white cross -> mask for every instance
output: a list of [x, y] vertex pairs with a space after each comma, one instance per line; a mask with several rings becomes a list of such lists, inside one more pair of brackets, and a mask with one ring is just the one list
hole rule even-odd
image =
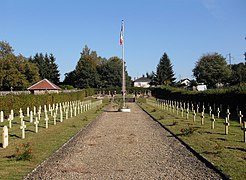
[[36, 117], [35, 120], [34, 124], [35, 126], [35, 131], [37, 134], [38, 130], [38, 123], [39, 125], [38, 117]]
[[22, 121], [22, 125], [21, 123], [20, 129], [22, 130], [22, 139], [26, 138], [25, 137], [25, 130], [26, 128], [25, 121]]

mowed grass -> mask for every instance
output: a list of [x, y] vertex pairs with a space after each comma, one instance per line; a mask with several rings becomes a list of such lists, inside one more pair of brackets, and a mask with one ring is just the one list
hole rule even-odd
[[[35, 134], [35, 127], [33, 123], [30, 123], [28, 118], [26, 116], [24, 119], [27, 127], [26, 132], [26, 139], [21, 139], [20, 119], [16, 116], [12, 124], [12, 128], [9, 131], [9, 145], [6, 149], [0, 148], [0, 179], [21, 179], [34, 169], [35, 167], [46, 159], [66, 142], [83, 128], [85, 127], [101, 113], [103, 112], [103, 107], [109, 103], [105, 101], [102, 105], [99, 106], [88, 111], [71, 118], [65, 119], [65, 117], [63, 118], [63, 122], [59, 122], [59, 115], [57, 118], [57, 123], [55, 126], [54, 123], [53, 118], [49, 117], [49, 128], [47, 129], [45, 128], [44, 113], [41, 119], [39, 126], [39, 132]], [[31, 146], [33, 158], [29, 161], [17, 161], [12, 157], [15, 153], [16, 149], [19, 145], [27, 142], [31, 142]], [[8, 122], [5, 121], [5, 123], [1, 123], [1, 128], [4, 125], [8, 125]], [[2, 140], [2, 132], [0, 137]]]
[[[163, 110], [147, 103], [141, 102], [140, 106], [169, 130], [176, 135], [191, 147], [197, 152], [215, 165], [219, 169], [226, 174], [232, 177], [232, 179], [245, 180], [246, 178], [246, 143], [243, 142], [243, 132], [239, 123], [234, 121], [230, 121], [229, 134], [225, 135], [224, 119], [216, 119], [215, 124], [215, 129], [211, 129], [211, 122], [209, 114], [205, 114], [204, 125], [201, 125], [201, 114], [197, 114], [195, 123], [193, 120], [193, 116], [191, 112], [187, 121], [186, 118], [186, 114], [184, 111], [184, 117], [181, 117], [181, 113], [179, 110], [179, 115], [177, 115], [177, 111]], [[182, 129], [191, 129], [195, 131], [188, 135], [183, 135], [181, 128]]]

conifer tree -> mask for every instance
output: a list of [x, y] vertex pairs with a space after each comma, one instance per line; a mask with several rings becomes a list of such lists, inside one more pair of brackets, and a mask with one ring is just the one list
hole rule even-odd
[[172, 67], [173, 67], [168, 56], [165, 52], [161, 58], [159, 64], [157, 66], [156, 76], [157, 84], [162, 85], [169, 85], [173, 84], [176, 78], [174, 78], [174, 73]]

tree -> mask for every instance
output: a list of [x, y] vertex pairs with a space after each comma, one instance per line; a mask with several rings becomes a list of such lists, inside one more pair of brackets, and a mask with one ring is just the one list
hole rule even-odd
[[208, 54], [204, 55], [197, 61], [194, 70], [193, 68], [193, 73], [194, 77], [196, 77], [197, 82], [204, 83], [208, 85], [210, 87], [216, 87], [216, 84], [219, 83], [227, 83], [229, 79], [231, 73], [230, 69], [227, 64], [225, 58], [221, 55], [217, 53], [212, 53], [214, 54]]
[[167, 54], [165, 53], [164, 53], [160, 60], [159, 64], [157, 66], [156, 76], [156, 80], [159, 85], [164, 85], [162, 84], [167, 85], [174, 84], [174, 82], [176, 78], [174, 78], [174, 71], [173, 73], [172, 67], [173, 67]]
[[13, 54], [12, 55], [14, 54], [14, 50], [13, 49], [8, 42], [4, 41], [0, 41], [0, 59], [4, 59], [7, 55]]
[[12, 47], [6, 42], [0, 42], [0, 69], [1, 67], [0, 74], [0, 89], [5, 90], [10, 90], [12, 86], [15, 90], [21, 90], [25, 89], [29, 86], [35, 82], [40, 79], [37, 66], [34, 64], [28, 61], [28, 59], [21, 55], [21, 54], [17, 56], [13, 53], [14, 51]]
[[230, 80], [232, 85], [240, 84], [242, 83], [246, 83], [246, 65], [243, 63], [238, 63], [240, 64], [235, 64], [231, 65], [231, 69], [232, 71], [231, 76], [231, 80]]
[[29, 60], [37, 65], [38, 69], [39, 69], [39, 73], [42, 79], [46, 79], [45, 78], [56, 84], [58, 84], [60, 80], [60, 74], [58, 69], [58, 65], [55, 62], [55, 58], [53, 54], [48, 55], [47, 52], [44, 56], [42, 53], [36, 53], [34, 57], [32, 58], [31, 56]]
[[97, 65], [99, 64], [96, 52], [94, 51], [90, 52], [90, 50], [86, 45], [85, 47], [82, 51], [80, 59], [77, 64], [76, 68], [75, 69], [75, 74], [76, 78], [75, 82], [75, 86], [81, 88], [97, 88], [97, 87], [99, 83], [99, 75], [97, 71]]

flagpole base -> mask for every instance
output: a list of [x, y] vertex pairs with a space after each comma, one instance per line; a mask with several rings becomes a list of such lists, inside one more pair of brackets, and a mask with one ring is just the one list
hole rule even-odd
[[131, 109], [127, 108], [122, 108], [118, 110], [121, 112], [131, 112]]

